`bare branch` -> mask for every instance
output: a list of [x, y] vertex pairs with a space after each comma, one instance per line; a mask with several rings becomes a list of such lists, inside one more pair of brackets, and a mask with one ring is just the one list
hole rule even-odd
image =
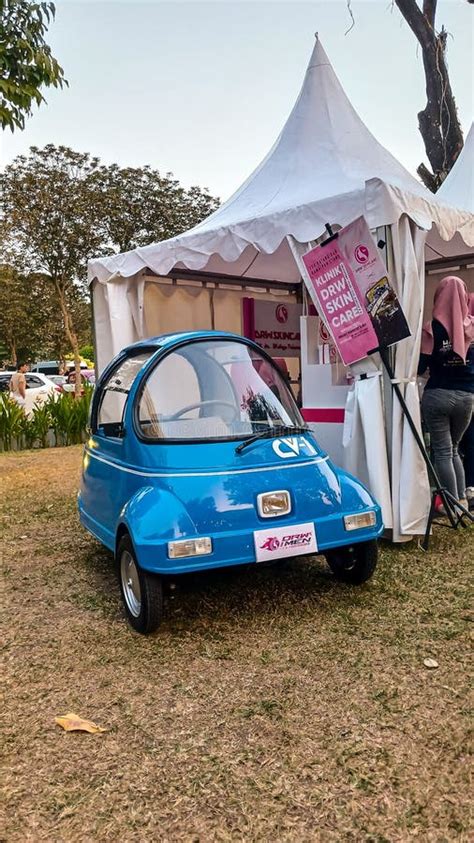
[[423, 12], [415, 0], [395, 0], [396, 4], [415, 36], [421, 48], [425, 75], [427, 100], [425, 108], [418, 113], [419, 127], [424, 143], [427, 155], [433, 171], [432, 178], [428, 178], [428, 169], [423, 166], [418, 171], [424, 182], [432, 190], [438, 188], [455, 162], [463, 145], [463, 137], [456, 106], [450, 83], [446, 61], [447, 31], [442, 27], [440, 32], [436, 32], [435, 21], [437, 0], [423, 0]]
[[352, 11], [351, 4], [351, 0], [346, 0], [346, 3], [349, 14], [352, 22], [350, 26], [343, 35], [346, 35], [354, 28], [355, 24], [355, 19]]

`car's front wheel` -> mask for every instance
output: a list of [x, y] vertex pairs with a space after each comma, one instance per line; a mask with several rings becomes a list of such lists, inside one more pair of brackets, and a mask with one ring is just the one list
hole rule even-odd
[[377, 540], [364, 541], [347, 547], [337, 548], [326, 553], [326, 559], [336, 579], [340, 581], [352, 584], [361, 584], [367, 581], [373, 574], [377, 565], [378, 551]]
[[116, 555], [118, 566], [119, 581], [127, 618], [133, 629], [142, 634], [148, 634], [156, 630], [162, 621], [163, 613], [163, 590], [161, 578], [144, 571], [138, 564], [132, 542], [129, 535], [123, 535], [119, 542]]

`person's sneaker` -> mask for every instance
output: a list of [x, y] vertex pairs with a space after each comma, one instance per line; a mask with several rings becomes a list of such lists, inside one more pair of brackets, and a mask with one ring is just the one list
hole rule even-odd
[[[464, 509], [468, 510], [469, 506], [469, 504], [467, 498], [461, 498], [463, 499], [459, 499], [459, 503]], [[460, 512], [462, 513], [462, 509]]]
[[474, 509], [474, 487], [472, 486], [466, 488], [466, 498], [468, 503], [468, 507], [469, 511], [473, 511]]

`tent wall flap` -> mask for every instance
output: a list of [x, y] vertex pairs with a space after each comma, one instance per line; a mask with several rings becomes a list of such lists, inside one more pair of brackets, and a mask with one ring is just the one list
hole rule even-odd
[[[396, 225], [390, 227], [390, 247], [388, 251], [388, 268], [411, 331], [411, 336], [397, 344], [394, 350], [394, 373], [417, 429], [421, 433], [420, 403], [417, 382], [417, 375], [423, 320], [424, 292], [424, 253], [426, 232], [419, 228], [406, 216], [402, 216]], [[392, 403], [391, 479], [394, 516], [394, 539], [398, 540], [405, 535], [424, 534], [430, 506], [430, 486], [425, 463], [399, 403], [395, 398]]]

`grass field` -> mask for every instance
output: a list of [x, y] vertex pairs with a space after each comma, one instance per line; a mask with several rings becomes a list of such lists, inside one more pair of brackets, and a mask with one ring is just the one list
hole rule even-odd
[[[473, 837], [469, 828], [468, 679], [469, 574], [473, 556], [473, 531], [436, 530], [429, 555], [412, 546], [385, 547], [374, 580], [358, 590], [334, 583], [321, 558], [188, 578], [168, 603], [164, 626], [149, 639], [132, 633], [124, 622], [111, 557], [79, 527], [74, 506], [81, 452], [77, 447], [0, 456], [3, 584], [2, 592], [3, 698], [1, 709], [4, 759], [2, 841], [252, 841], [467, 841]], [[64, 733], [53, 719], [69, 710], [109, 728], [105, 734]], [[431, 671], [422, 664], [427, 656], [436, 659], [440, 667]]]

